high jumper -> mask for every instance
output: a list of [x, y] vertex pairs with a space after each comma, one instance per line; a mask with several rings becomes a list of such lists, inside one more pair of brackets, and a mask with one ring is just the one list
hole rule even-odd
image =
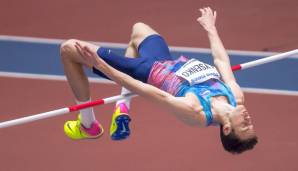
[[[215, 125], [219, 126], [221, 139], [224, 149], [232, 153], [239, 153], [253, 148], [257, 142], [257, 137], [253, 126], [252, 121], [244, 102], [244, 94], [237, 83], [232, 71], [229, 58], [215, 27], [217, 13], [208, 7], [200, 9], [201, 15], [197, 20], [207, 33], [214, 62], [214, 66], [209, 65], [198, 60], [189, 58], [182, 56], [175, 60], [171, 55], [167, 44], [160, 34], [144, 23], [136, 23], [133, 27], [130, 41], [126, 50], [125, 56], [116, 55], [112, 50], [79, 40], [71, 39], [64, 42], [61, 46], [61, 56], [66, 76], [78, 104], [85, 103], [91, 101], [88, 80], [83, 70], [83, 66], [90, 68], [97, 74], [101, 76], [112, 80], [123, 87], [122, 94], [130, 92], [135, 93], [161, 105], [165, 108], [171, 110], [173, 114], [186, 123], [195, 126], [206, 126]], [[80, 139], [97, 138], [101, 136], [103, 132], [102, 125], [96, 120], [92, 107], [87, 109], [82, 109], [77, 120], [66, 122], [64, 128], [66, 135], [73, 139]], [[128, 137], [130, 133], [129, 126], [130, 117], [129, 113], [130, 103], [130, 98], [128, 98], [117, 101], [111, 124], [110, 133], [113, 139], [124, 139]]]

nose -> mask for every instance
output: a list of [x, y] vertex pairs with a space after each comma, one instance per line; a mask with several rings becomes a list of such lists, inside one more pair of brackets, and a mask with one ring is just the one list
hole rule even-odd
[[246, 120], [250, 120], [251, 117], [250, 116], [246, 111], [244, 114], [244, 119]]
[[252, 122], [251, 117], [248, 115], [243, 119], [250, 125], [252, 124]]

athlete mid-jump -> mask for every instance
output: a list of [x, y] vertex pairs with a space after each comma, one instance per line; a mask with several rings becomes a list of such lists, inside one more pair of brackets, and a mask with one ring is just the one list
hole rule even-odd
[[[84, 103], [90, 100], [89, 84], [86, 76], [83, 71], [83, 66], [91, 68], [93, 72], [101, 76], [112, 80], [124, 87], [121, 93], [133, 92], [165, 107], [172, 111], [172, 113], [186, 123], [197, 126], [206, 126], [215, 125], [219, 126], [221, 139], [223, 145], [226, 150], [232, 153], [239, 153], [253, 148], [257, 142], [257, 139], [250, 116], [244, 104], [244, 95], [236, 81], [231, 69], [229, 57], [219, 37], [215, 26], [216, 18], [216, 13], [209, 8], [200, 9], [201, 15], [197, 20], [206, 31], [209, 39], [214, 62], [214, 66], [212, 66], [194, 59], [190, 59], [184, 56], [174, 59], [171, 55], [167, 44], [161, 35], [148, 26], [142, 23], [137, 23], [133, 26], [131, 40], [128, 45], [125, 56], [121, 56], [114, 53], [111, 50], [78, 40], [71, 39], [65, 42], [61, 45], [61, 55], [64, 66], [65, 73], [76, 99], [77, 103]], [[103, 134], [103, 128], [95, 118], [92, 108], [81, 110], [78, 120], [66, 122], [64, 128], [66, 134], [73, 139], [96, 138]], [[130, 120], [129, 113], [130, 103], [130, 99], [124, 99], [116, 103], [115, 112], [113, 116], [110, 131], [112, 138], [116, 140], [125, 138], [129, 136], [129, 129], [128, 124]]]

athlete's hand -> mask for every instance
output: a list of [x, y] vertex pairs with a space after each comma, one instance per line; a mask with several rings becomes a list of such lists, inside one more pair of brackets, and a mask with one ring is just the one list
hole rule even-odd
[[85, 63], [90, 67], [99, 67], [104, 65], [105, 63], [97, 54], [97, 53], [93, 51], [87, 46], [83, 46], [81, 43], [77, 42], [76, 42], [75, 46], [78, 52], [82, 57]]
[[205, 30], [209, 32], [209, 31], [213, 31], [215, 28], [216, 17], [217, 15], [216, 11], [213, 12], [211, 8], [210, 7], [204, 8], [199, 9], [201, 13], [201, 16], [196, 20], [202, 25]]

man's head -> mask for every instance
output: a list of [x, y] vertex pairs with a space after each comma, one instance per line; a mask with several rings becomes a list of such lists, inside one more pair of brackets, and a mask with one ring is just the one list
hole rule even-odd
[[234, 154], [238, 154], [244, 152], [244, 151], [252, 149], [258, 141], [252, 123], [250, 116], [246, 109], [243, 105], [238, 105], [229, 115], [229, 122], [225, 124], [220, 126], [220, 135], [223, 146], [226, 150]]

